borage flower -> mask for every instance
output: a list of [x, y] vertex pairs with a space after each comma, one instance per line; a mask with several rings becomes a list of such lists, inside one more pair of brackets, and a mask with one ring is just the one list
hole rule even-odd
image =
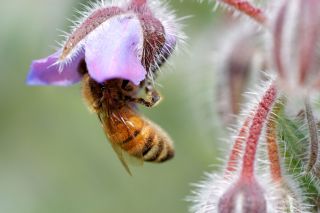
[[80, 81], [84, 70], [88, 71], [89, 75], [96, 81], [100, 83], [110, 79], [118, 78], [130, 81], [137, 85], [148, 77], [152, 77], [154, 73], [166, 60], [171, 54], [176, 45], [178, 38], [178, 25], [172, 12], [168, 11], [166, 7], [155, 1], [139, 0], [132, 0], [129, 2], [121, 0], [118, 4], [101, 2], [96, 4], [84, 14], [83, 21], [77, 22], [72, 33], [68, 36], [61, 49], [49, 56], [45, 58], [33, 61], [27, 79], [28, 85], [47, 85], [68, 86]]

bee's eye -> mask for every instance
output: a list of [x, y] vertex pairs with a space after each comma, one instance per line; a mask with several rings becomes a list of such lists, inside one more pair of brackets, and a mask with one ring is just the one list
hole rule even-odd
[[84, 59], [82, 60], [81, 60], [78, 66], [78, 70], [77, 68], [78, 73], [82, 76], [88, 73], [88, 71], [86, 63]]
[[126, 90], [129, 84], [129, 81], [127, 80], [123, 80], [121, 85], [121, 89]]

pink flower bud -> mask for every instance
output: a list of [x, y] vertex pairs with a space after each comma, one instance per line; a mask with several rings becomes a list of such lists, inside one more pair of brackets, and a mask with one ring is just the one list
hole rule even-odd
[[277, 71], [281, 79], [281, 86], [288, 91], [296, 91], [297, 88], [303, 88], [307, 90], [313, 89], [319, 86], [320, 78], [319, 68], [320, 62], [319, 63], [320, 53], [318, 49], [320, 42], [320, 1], [316, 0], [286, 0], [277, 13], [273, 27], [273, 52], [274, 62]]
[[263, 213], [267, 212], [266, 200], [264, 196], [264, 192], [260, 185], [254, 179], [250, 179], [242, 178], [223, 195], [220, 199], [218, 206], [218, 213], [235, 213], [239, 212], [252, 213]]
[[261, 73], [257, 72], [257, 70], [264, 70], [268, 67], [266, 61], [263, 57], [262, 48], [259, 42], [259, 33], [257, 33], [256, 27], [248, 26], [243, 22], [241, 21], [231, 25], [232, 30], [230, 30], [219, 32], [224, 35], [224, 36], [217, 48], [218, 53], [215, 57], [215, 68], [219, 71], [218, 80], [217, 97], [218, 111], [222, 121], [227, 125], [234, 124], [236, 119], [235, 115], [239, 115], [241, 107], [245, 102], [246, 100], [243, 95], [251, 84], [253, 79], [261, 78]]
[[264, 195], [264, 191], [256, 180], [254, 174], [255, 156], [257, 149], [258, 144], [263, 127], [267, 121], [268, 115], [272, 108], [277, 96], [277, 91], [274, 84], [270, 84], [272, 85], [266, 90], [255, 111], [252, 121], [251, 125], [248, 131], [248, 136], [246, 140], [246, 147], [244, 151], [243, 158], [242, 170], [239, 177], [238, 181], [227, 190], [219, 200], [218, 209], [220, 213], [233, 213], [237, 212], [258, 213], [263, 213], [267, 211], [266, 201]]

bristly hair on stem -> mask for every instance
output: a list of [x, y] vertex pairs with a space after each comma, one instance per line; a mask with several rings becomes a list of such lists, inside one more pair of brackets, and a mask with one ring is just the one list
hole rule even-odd
[[278, 116], [280, 109], [281, 111], [281, 102], [277, 102], [279, 103], [276, 103], [272, 111], [272, 113], [269, 117], [267, 124], [266, 131], [266, 137], [268, 156], [270, 164], [270, 169], [271, 177], [274, 182], [278, 182], [282, 180], [282, 172], [279, 151], [277, 135], [277, 114]]
[[248, 134], [248, 128], [250, 124], [251, 120], [251, 117], [248, 117], [244, 122], [241, 128], [232, 148], [231, 153], [228, 160], [227, 166], [225, 170], [225, 178], [227, 178], [235, 172], [236, 172], [237, 168], [238, 165], [239, 167], [239, 163], [241, 156], [242, 150], [243, 152], [244, 143]]
[[309, 153], [307, 167], [307, 172], [311, 171], [314, 167], [318, 159], [319, 141], [318, 131], [317, 126], [311, 105], [310, 104], [309, 98], [305, 98], [305, 104], [306, 116], [308, 125], [309, 135], [310, 146], [309, 147]]
[[132, 4], [135, 4], [137, 6], [141, 6], [147, 3], [147, 0], [132, 0]]
[[263, 10], [254, 6], [249, 2], [244, 0], [219, 0], [222, 2], [230, 6], [234, 9], [248, 16], [253, 19], [258, 23], [262, 25], [265, 25], [267, 18]]
[[[268, 21], [268, 17], [266, 15], [264, 10], [257, 7], [246, 0], [216, 0], [217, 7], [220, 3], [221, 3], [229, 7], [233, 10], [245, 15], [250, 18], [254, 20], [257, 23], [262, 26], [265, 26]], [[203, 0], [200, 0], [200, 2], [203, 2]]]
[[[238, 180], [229, 186], [219, 199], [217, 208], [219, 213], [228, 213], [240, 211], [243, 212], [256, 212], [265, 213], [269, 207], [267, 205], [267, 200], [265, 196], [265, 190], [258, 181], [255, 176], [255, 172], [256, 154], [261, 135], [263, 128], [267, 121], [274, 104], [277, 99], [278, 93], [274, 82], [273, 81], [264, 93], [253, 114], [252, 121], [248, 130], [248, 136], [245, 141], [246, 145], [243, 156], [242, 170], [239, 174]], [[251, 120], [251, 115], [247, 118]], [[235, 155], [232, 151], [231, 156]], [[245, 120], [244, 126], [246, 126], [246, 122]]]
[[266, 122], [266, 120], [271, 109], [276, 99], [277, 95], [277, 91], [276, 87], [274, 83], [273, 82], [268, 90], [267, 90], [258, 106], [255, 114], [252, 120], [252, 123], [249, 129], [249, 135], [246, 141], [246, 147], [243, 158], [243, 162], [242, 173], [243, 177], [250, 178], [252, 178], [254, 174], [254, 168], [255, 156], [257, 148], [258, 143], [263, 126]]

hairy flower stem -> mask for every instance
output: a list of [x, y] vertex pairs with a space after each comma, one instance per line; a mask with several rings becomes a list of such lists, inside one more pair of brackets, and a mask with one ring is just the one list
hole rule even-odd
[[251, 120], [251, 116], [249, 116], [244, 122], [235, 141], [231, 151], [225, 172], [225, 178], [229, 177], [229, 176], [237, 170], [237, 164], [238, 166], [240, 156], [243, 149], [243, 145], [248, 134], [248, 128]]
[[275, 64], [277, 68], [278, 75], [283, 79], [286, 77], [286, 74], [282, 59], [281, 60], [282, 53], [282, 49], [280, 48], [282, 43], [283, 43], [282, 32], [284, 28], [285, 17], [287, 5], [285, 3], [280, 9], [278, 13], [278, 17], [275, 23], [274, 30], [274, 37], [273, 41], [274, 57]]
[[249, 129], [249, 135], [246, 141], [246, 146], [243, 158], [243, 164], [241, 178], [248, 179], [252, 179], [254, 176], [254, 169], [255, 157], [259, 140], [262, 130], [263, 126], [266, 122], [268, 115], [272, 108], [277, 96], [277, 90], [274, 83], [273, 83], [266, 92], [262, 98], [262, 99], [258, 106], [252, 121], [252, 123]]
[[147, 0], [132, 0], [132, 3], [131, 4], [139, 7], [140, 6], [141, 6], [147, 3]]
[[[256, 154], [258, 144], [263, 127], [267, 120], [269, 112], [270, 112], [277, 96], [277, 91], [274, 83], [272, 83], [263, 94], [262, 98], [252, 113], [248, 116], [239, 132], [239, 136], [248, 135], [245, 141], [246, 145], [244, 152], [242, 168], [239, 179], [226, 190], [220, 198], [218, 204], [218, 213], [233, 213], [238, 211], [252, 213], [267, 213], [267, 203], [264, 194], [264, 190], [257, 181], [254, 175], [255, 154]], [[233, 159], [239, 159], [239, 148], [242, 148], [242, 137], [238, 137], [231, 153], [229, 164], [231, 167], [226, 168], [234, 172], [232, 165]]]
[[300, 76], [299, 75], [300, 84], [304, 84], [306, 79], [310, 73], [313, 62], [315, 58], [315, 53], [317, 49], [317, 44], [320, 30], [319, 27], [313, 27], [319, 25], [320, 23], [318, 12], [319, 6], [317, 8], [317, 0], [308, 0], [301, 4], [301, 12], [300, 17], [303, 17], [299, 26], [301, 32], [304, 32], [304, 34], [309, 36], [302, 36], [299, 43], [300, 64], [299, 68], [299, 72]]
[[264, 13], [261, 9], [257, 8], [247, 1], [239, 0], [220, 0], [223, 2], [231, 6], [238, 11], [245, 14], [253, 19], [257, 22], [262, 25], [265, 25], [267, 18]]
[[281, 107], [281, 103], [277, 102], [273, 108], [272, 112], [272, 116], [270, 116], [267, 123], [266, 136], [267, 145], [268, 151], [268, 156], [270, 163], [270, 167], [271, 177], [274, 182], [280, 182], [282, 179], [281, 165], [280, 162], [279, 150], [277, 142], [277, 122], [276, 118], [280, 111]]
[[310, 146], [309, 157], [307, 166], [307, 170], [308, 172], [312, 170], [314, 167], [317, 161], [318, 157], [318, 153], [319, 145], [318, 146], [319, 141], [318, 137], [317, 126], [313, 113], [310, 103], [309, 99], [307, 97], [305, 100], [305, 105], [306, 115], [308, 126], [309, 132]]

